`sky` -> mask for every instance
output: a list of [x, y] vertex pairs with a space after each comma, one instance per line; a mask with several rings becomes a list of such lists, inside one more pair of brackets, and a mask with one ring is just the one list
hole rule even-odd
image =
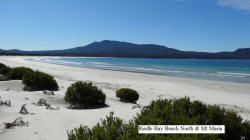
[[115, 40], [141, 44], [157, 44], [181, 50], [190, 51], [204, 51], [208, 52], [229, 51], [233, 51], [239, 48], [250, 48], [250, 0], [0, 0], [0, 49], [7, 49], [36, 50], [47, 50], [64, 49], [87, 45], [95, 41], [108, 40]]

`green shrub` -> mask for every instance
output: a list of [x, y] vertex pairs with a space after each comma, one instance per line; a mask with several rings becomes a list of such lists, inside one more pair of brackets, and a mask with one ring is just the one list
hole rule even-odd
[[5, 64], [1, 63], [0, 64], [0, 69], [4, 67], [7, 67]]
[[7, 75], [5, 74], [9, 74], [8, 73], [11, 69], [11, 68], [1, 63], [0, 64], [0, 74]]
[[250, 122], [249, 121], [245, 121], [242, 125], [242, 135], [246, 137], [244, 138], [248, 138], [246, 140], [250, 138]]
[[90, 83], [79, 81], [70, 86], [67, 90], [64, 98], [66, 102], [70, 103], [71, 106], [82, 108], [93, 108], [105, 105], [106, 96], [102, 91], [95, 86], [94, 87], [90, 81]]
[[10, 79], [17, 80], [22, 80], [22, 77], [27, 73], [33, 71], [32, 69], [24, 67], [16, 67], [18, 68], [14, 68], [9, 71], [8, 76]]
[[[139, 114], [127, 124], [123, 122], [123, 120], [113, 116], [113, 112], [107, 117], [91, 129], [85, 126], [82, 126], [68, 132], [68, 140], [83, 140], [88, 139], [92, 140], [96, 139], [115, 140], [154, 140], [152, 139], [163, 140], [182, 139], [188, 140], [199, 139], [212, 140], [217, 139], [225, 140], [240, 139], [241, 136], [245, 136], [246, 139], [249, 139], [250, 131], [250, 123], [246, 121], [242, 123], [242, 118], [235, 113], [224, 109], [222, 109], [217, 106], [206, 105], [199, 101], [191, 102], [189, 98], [183, 98], [179, 99], [170, 99], [172, 100], [165, 99], [161, 99], [154, 101], [149, 105], [143, 108]], [[225, 125], [226, 134], [187, 134], [183, 135], [173, 134], [166, 134], [162, 135], [152, 134], [138, 134], [138, 125], [153, 125], [151, 124], [158, 125], [221, 125]]]
[[27, 71], [24, 75], [22, 79], [22, 83], [26, 85], [26, 86], [30, 88], [30, 90], [54, 90], [52, 91], [58, 90], [58, 85], [56, 81], [51, 75], [38, 71]]
[[127, 88], [122, 88], [116, 91], [116, 97], [120, 98], [120, 100], [130, 102], [136, 102], [138, 100], [139, 96], [139, 94], [135, 90]]

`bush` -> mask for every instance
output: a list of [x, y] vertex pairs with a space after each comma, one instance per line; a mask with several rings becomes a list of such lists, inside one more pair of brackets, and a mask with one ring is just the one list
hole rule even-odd
[[138, 100], [139, 96], [139, 94], [135, 90], [127, 88], [122, 88], [116, 91], [116, 97], [120, 98], [120, 100], [130, 102], [136, 102]]
[[22, 79], [22, 83], [24, 84], [32, 90], [54, 90], [52, 91], [58, 90], [58, 85], [56, 81], [51, 75], [38, 71], [27, 71], [24, 75]]
[[106, 95], [99, 89], [95, 86], [94, 87], [90, 81], [90, 83], [79, 81], [70, 86], [67, 90], [64, 98], [66, 102], [70, 103], [71, 106], [82, 108], [92, 108], [99, 107], [105, 105]]
[[242, 135], [245, 136], [246, 140], [250, 138], [250, 121], [245, 121], [242, 125]]
[[[250, 123], [246, 121], [242, 123], [242, 118], [235, 113], [224, 109], [222, 109], [217, 106], [206, 105], [199, 101], [191, 102], [189, 98], [183, 98], [179, 99], [173, 99], [169, 100], [165, 99], [161, 99], [154, 101], [148, 106], [144, 107], [138, 115], [127, 124], [123, 122], [123, 120], [113, 116], [113, 112], [107, 117], [91, 129], [87, 127], [82, 126], [68, 132], [68, 139], [71, 140], [96, 139], [115, 140], [130, 140], [134, 139], [141, 140], [148, 140], [157, 139], [159, 140], [186, 139], [190, 140], [195, 139], [204, 139], [219, 140], [217, 139], [225, 140], [240, 139], [241, 136], [245, 136], [246, 139], [249, 139], [250, 131]], [[162, 135], [152, 134], [138, 134], [138, 125], [153, 125], [151, 124], [158, 125], [221, 125], [225, 125], [226, 134], [187, 134], [183, 135], [173, 134], [166, 134]]]
[[11, 69], [11, 68], [1, 63], [0, 64], [0, 74], [7, 75], [5, 74], [9, 74], [8, 73]]
[[32, 69], [24, 67], [16, 67], [18, 68], [14, 68], [9, 71], [8, 76], [10, 79], [17, 80], [22, 80], [22, 77], [27, 73], [33, 71]]

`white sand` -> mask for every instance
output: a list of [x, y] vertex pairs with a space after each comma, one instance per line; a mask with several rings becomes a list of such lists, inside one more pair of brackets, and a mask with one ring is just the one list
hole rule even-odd
[[[137, 103], [144, 106], [149, 104], [153, 100], [160, 98], [176, 98], [188, 96], [193, 100], [200, 100], [206, 103], [213, 104], [217, 104], [236, 111], [245, 119], [250, 120], [250, 84], [227, 82], [223, 82], [200, 80], [181, 78], [148, 74], [115, 71], [81, 68], [27, 61], [23, 59], [25, 57], [1, 57], [1, 62], [11, 67], [24, 66], [39, 70], [53, 75], [59, 84], [60, 90], [56, 92], [54, 96], [50, 95], [44, 95], [41, 91], [31, 92], [21, 91], [22, 86], [21, 81], [0, 81], [0, 95], [3, 100], [11, 100], [12, 106], [10, 107], [0, 106], [0, 124], [13, 121], [17, 117], [22, 116], [24, 120], [29, 122], [29, 126], [23, 127], [16, 127], [1, 134], [0, 135], [0, 140], [53, 140], [58, 139], [63, 140], [67, 140], [67, 131], [79, 126], [81, 124], [91, 127], [98, 122], [112, 111], [119, 117], [127, 121], [133, 118], [140, 110], [139, 108], [132, 109], [134, 104], [120, 102], [115, 96], [115, 90], [116, 90], [122, 87], [127, 87], [135, 89], [139, 92], [140, 97]], [[84, 80], [92, 81], [93, 83], [104, 91], [107, 97], [106, 102], [109, 107], [99, 109], [77, 110], [66, 109], [67, 106], [63, 98], [66, 90], [69, 85], [78, 80]], [[48, 110], [43, 106], [36, 106], [31, 103], [36, 102], [41, 98], [45, 98], [53, 107], [59, 107], [61, 110]], [[22, 104], [27, 104], [27, 110], [33, 114], [26, 115], [22, 115], [18, 113]], [[0, 129], [4, 128], [0, 125]]]

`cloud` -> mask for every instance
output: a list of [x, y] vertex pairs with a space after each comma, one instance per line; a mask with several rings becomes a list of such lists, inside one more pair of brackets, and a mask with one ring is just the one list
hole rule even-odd
[[217, 4], [224, 7], [229, 7], [240, 10], [244, 10], [250, 12], [250, 0], [217, 0]]

